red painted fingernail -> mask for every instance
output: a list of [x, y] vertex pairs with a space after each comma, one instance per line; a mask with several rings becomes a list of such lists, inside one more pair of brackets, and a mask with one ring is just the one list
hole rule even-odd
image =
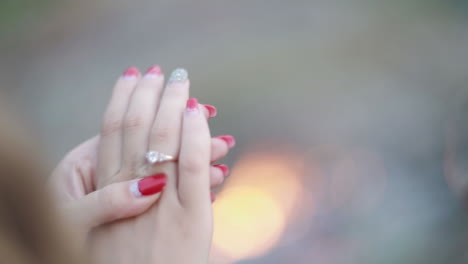
[[158, 76], [162, 75], [162, 70], [160, 66], [159, 65], [155, 65], [151, 67], [146, 71], [145, 76], [145, 77]]
[[226, 177], [229, 173], [229, 167], [227, 165], [223, 164], [217, 164], [212, 166], [220, 169], [221, 169], [223, 173], [223, 176]]
[[210, 198], [212, 203], [216, 200], [216, 196], [214, 192], [211, 192], [210, 194]]
[[215, 137], [223, 140], [224, 140], [230, 148], [234, 147], [236, 143], [235, 138], [231, 135], [222, 135]]
[[216, 107], [215, 107], [212, 105], [204, 104], [204, 106], [207, 110], [209, 114], [209, 116], [207, 117], [211, 118], [215, 117], [217, 115], [217, 111]]
[[196, 98], [191, 98], [189, 99], [188, 99], [186, 108], [189, 110], [193, 110], [191, 111], [198, 109], [198, 102]]
[[158, 175], [149, 176], [142, 179], [136, 182], [133, 182], [130, 187], [131, 191], [136, 197], [152, 195], [161, 192], [164, 188], [166, 184], [166, 175], [164, 174], [156, 174]]
[[131, 79], [135, 78], [140, 74], [138, 69], [135, 67], [129, 67], [128, 70], [127, 68], [123, 74], [123, 77], [126, 78]]

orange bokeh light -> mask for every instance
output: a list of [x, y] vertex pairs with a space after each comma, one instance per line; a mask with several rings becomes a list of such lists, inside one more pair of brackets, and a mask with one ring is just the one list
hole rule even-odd
[[276, 244], [282, 233], [286, 224], [285, 216], [282, 210], [270, 195], [256, 188], [246, 187], [236, 187], [226, 191], [223, 195], [217, 202], [214, 208], [215, 228], [213, 242], [219, 250], [232, 259], [241, 259], [261, 255]]
[[214, 227], [213, 246], [216, 253], [231, 261], [259, 256], [265, 253], [277, 245], [290, 220], [294, 215], [294, 211], [303, 192], [304, 158], [289, 151], [282, 151], [281, 154], [266, 152], [250, 152], [242, 157], [233, 168], [230, 178], [223, 188], [223, 192], [219, 194], [214, 205]]

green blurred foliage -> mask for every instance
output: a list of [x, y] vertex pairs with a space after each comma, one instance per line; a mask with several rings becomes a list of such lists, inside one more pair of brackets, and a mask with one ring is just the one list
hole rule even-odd
[[16, 27], [26, 20], [29, 21], [35, 17], [41, 14], [57, 2], [53, 0], [2, 0], [0, 3], [0, 28], [2, 31], [15, 31]]

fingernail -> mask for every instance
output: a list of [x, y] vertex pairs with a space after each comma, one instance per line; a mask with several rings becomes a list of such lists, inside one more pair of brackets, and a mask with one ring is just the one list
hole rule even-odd
[[224, 178], [225, 177], [229, 174], [229, 167], [227, 165], [223, 164], [217, 164], [212, 166], [218, 168], [221, 170], [222, 170], [223, 174]]
[[197, 111], [198, 109], [198, 102], [196, 98], [191, 98], [189, 99], [188, 99], [186, 107], [187, 111], [192, 112]]
[[145, 78], [152, 78], [163, 75], [162, 74], [162, 70], [160, 66], [158, 65], [154, 65], [147, 70], [145, 74]]
[[130, 67], [124, 71], [123, 76], [124, 79], [136, 79], [140, 73], [139, 74], [139, 70], [135, 67]]
[[210, 198], [212, 203], [216, 200], [216, 196], [214, 192], [210, 192]]
[[182, 82], [188, 79], [188, 73], [185, 69], [181, 68], [178, 68], [172, 72], [170, 77], [169, 82]]
[[230, 148], [234, 147], [236, 143], [235, 140], [235, 138], [231, 135], [221, 135], [216, 137], [217, 138], [221, 139], [225, 141], [229, 147]]
[[149, 176], [142, 179], [138, 181], [133, 182], [130, 187], [131, 193], [137, 197], [152, 195], [161, 192], [164, 188], [166, 184], [166, 175], [164, 174], [156, 174], [158, 175]]
[[216, 107], [215, 107], [212, 105], [204, 104], [204, 106], [207, 110], [209, 114], [208, 118], [212, 118], [216, 116], [217, 115], [217, 111]]

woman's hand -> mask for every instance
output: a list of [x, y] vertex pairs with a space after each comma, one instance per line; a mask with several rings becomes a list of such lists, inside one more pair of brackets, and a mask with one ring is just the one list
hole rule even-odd
[[162, 175], [167, 175], [167, 184], [160, 199], [146, 212], [138, 217], [117, 222], [96, 228], [93, 233], [92, 252], [98, 263], [207, 263], [212, 234], [212, 216], [209, 186], [209, 177], [210, 137], [207, 123], [196, 100], [191, 98], [187, 103], [187, 109], [184, 115], [182, 124], [175, 122], [176, 127], [181, 131], [164, 142], [153, 141], [149, 144], [155, 149], [162, 150], [168, 153], [179, 153], [179, 161], [162, 164], [154, 167], [151, 174]]
[[[136, 69], [130, 68], [117, 83], [103, 123], [101, 134], [85, 142], [69, 153], [56, 169], [50, 182], [61, 205], [69, 218], [77, 224], [78, 233], [86, 234], [91, 228], [120, 219], [136, 216], [146, 211], [159, 197], [160, 193], [167, 180], [162, 176], [146, 179], [146, 183], [157, 184], [150, 196], [136, 196], [130, 191], [132, 186], [142, 185], [131, 179], [149, 175], [141, 175], [144, 160], [141, 156], [139, 161], [126, 161], [124, 156], [134, 152], [138, 143], [150, 142], [151, 138], [148, 133], [152, 131], [162, 141], [166, 137], [180, 139], [180, 129], [177, 133], [177, 120], [181, 122], [182, 110], [171, 113], [163, 109], [174, 108], [171, 104], [182, 99], [180, 95], [188, 96], [188, 80], [182, 90], [169, 97], [165, 95], [166, 100], [159, 101], [159, 95], [162, 90], [163, 78], [158, 67], [152, 67], [142, 79]], [[225, 156], [229, 148], [234, 145], [234, 139], [230, 136], [219, 136], [210, 140], [210, 161], [213, 162]], [[211, 187], [221, 184], [229, 169], [224, 164], [210, 166]], [[200, 108], [201, 116], [212, 117], [217, 113], [214, 107], [206, 105]], [[156, 116], [164, 116], [164, 119], [153, 123]], [[144, 147], [137, 152], [144, 154], [148, 147]], [[167, 134], [171, 128], [176, 128], [173, 135]], [[132, 136], [127, 135], [131, 131]], [[83, 239], [88, 237], [84, 235]]]

